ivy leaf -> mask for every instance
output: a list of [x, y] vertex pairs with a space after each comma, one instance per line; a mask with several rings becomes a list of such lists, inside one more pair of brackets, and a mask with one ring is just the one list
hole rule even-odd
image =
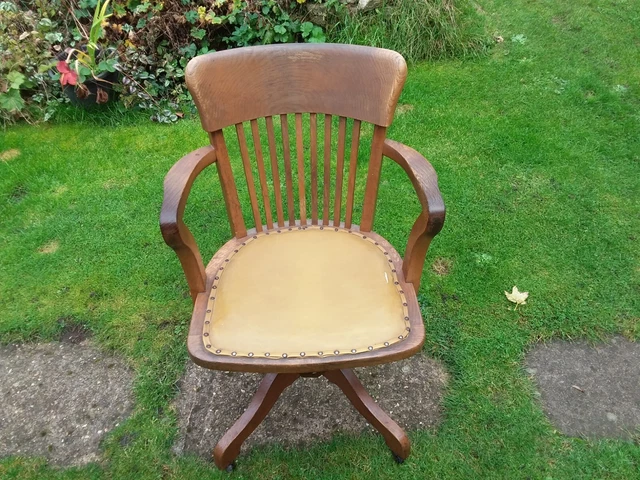
[[514, 286], [511, 293], [505, 291], [504, 293], [508, 300], [516, 304], [515, 310], [520, 305], [526, 304], [526, 300], [530, 294], [527, 292], [520, 292], [516, 286]]
[[206, 34], [206, 32], [204, 29], [194, 28], [196, 27], [192, 28], [190, 33], [192, 37], [196, 38], [197, 39], [202, 40]]
[[216, 16], [214, 12], [210, 12], [206, 14], [205, 19], [207, 22], [215, 25], [218, 24], [222, 24], [223, 19], [220, 17]]
[[10, 112], [23, 110], [25, 103], [20, 94], [19, 90], [15, 89], [10, 89], [7, 93], [0, 95], [0, 108]]
[[115, 68], [113, 64], [113, 63], [106, 61], [101, 61], [98, 65], [98, 70], [103, 71], [115, 72]]
[[15, 71], [11, 71], [8, 75], [7, 73], [7, 79], [10, 83], [10, 88], [13, 89], [19, 89], [21, 85], [25, 82], [25, 76], [19, 72]]
[[301, 24], [301, 31], [304, 38], [308, 37], [311, 33], [313, 30], [314, 26], [315, 25], [311, 22], [308, 22], [308, 21]]
[[50, 32], [45, 34], [45, 39], [50, 43], [54, 44], [58, 44], [62, 42], [63, 40], [63, 36], [61, 33], [57, 32]]
[[185, 18], [189, 23], [193, 24], [197, 21], [199, 17], [198, 12], [194, 10], [189, 10], [191, 11], [188, 11], [184, 14]]
[[134, 10], [134, 13], [138, 14], [147, 12], [151, 6], [152, 5], [148, 2], [143, 2], [136, 6]]
[[312, 31], [311, 36], [308, 41], [310, 42], [308, 43], [324, 43], [326, 40], [326, 38], [323, 31], [321, 27], [315, 25]]
[[286, 32], [286, 28], [282, 25], [277, 25], [274, 27], [274, 31], [279, 34], [285, 34]]

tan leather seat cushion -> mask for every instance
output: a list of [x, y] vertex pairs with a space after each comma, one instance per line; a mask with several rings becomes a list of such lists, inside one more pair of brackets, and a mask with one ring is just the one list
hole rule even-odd
[[337, 353], [355, 353], [373, 350], [402, 340], [408, 333], [409, 320], [404, 292], [382, 247], [361, 233], [332, 228], [306, 227], [302, 230], [263, 233], [253, 237], [229, 256], [213, 285], [203, 332], [205, 346], [210, 352], [226, 355], [273, 358], [333, 355]]

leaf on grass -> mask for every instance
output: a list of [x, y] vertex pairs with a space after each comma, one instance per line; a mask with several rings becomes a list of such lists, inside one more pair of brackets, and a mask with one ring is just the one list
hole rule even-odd
[[515, 310], [518, 306], [526, 304], [526, 300], [529, 294], [528, 292], [520, 292], [515, 285], [510, 293], [506, 291], [504, 293], [508, 300], [516, 304]]
[[7, 162], [16, 158], [20, 155], [20, 151], [16, 149], [10, 149], [0, 153], [0, 161]]

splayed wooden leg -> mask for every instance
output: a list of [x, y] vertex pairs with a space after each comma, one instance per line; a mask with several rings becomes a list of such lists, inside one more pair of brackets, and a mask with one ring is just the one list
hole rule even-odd
[[282, 392], [298, 378], [299, 374], [280, 373], [282, 374], [267, 374], [263, 379], [247, 410], [225, 434], [214, 449], [213, 456], [216, 466], [222, 470], [232, 470], [233, 463], [239, 453], [242, 444], [264, 419], [279, 398]]
[[393, 453], [397, 461], [400, 463], [406, 459], [410, 452], [410, 443], [406, 434], [378, 405], [366, 391], [351, 369], [344, 369], [324, 372], [323, 375], [331, 382], [335, 384], [342, 390], [359, 413], [375, 428], [381, 433], [384, 438], [386, 443]]

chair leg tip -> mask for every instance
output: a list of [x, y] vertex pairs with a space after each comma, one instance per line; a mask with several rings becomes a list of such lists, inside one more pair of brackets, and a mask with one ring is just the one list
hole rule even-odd
[[227, 473], [231, 473], [235, 470], [236, 466], [234, 461], [233, 463], [229, 464], [225, 469], [225, 470]]
[[394, 453], [393, 452], [393, 457], [394, 459], [397, 464], [401, 464], [404, 463], [405, 459]]

